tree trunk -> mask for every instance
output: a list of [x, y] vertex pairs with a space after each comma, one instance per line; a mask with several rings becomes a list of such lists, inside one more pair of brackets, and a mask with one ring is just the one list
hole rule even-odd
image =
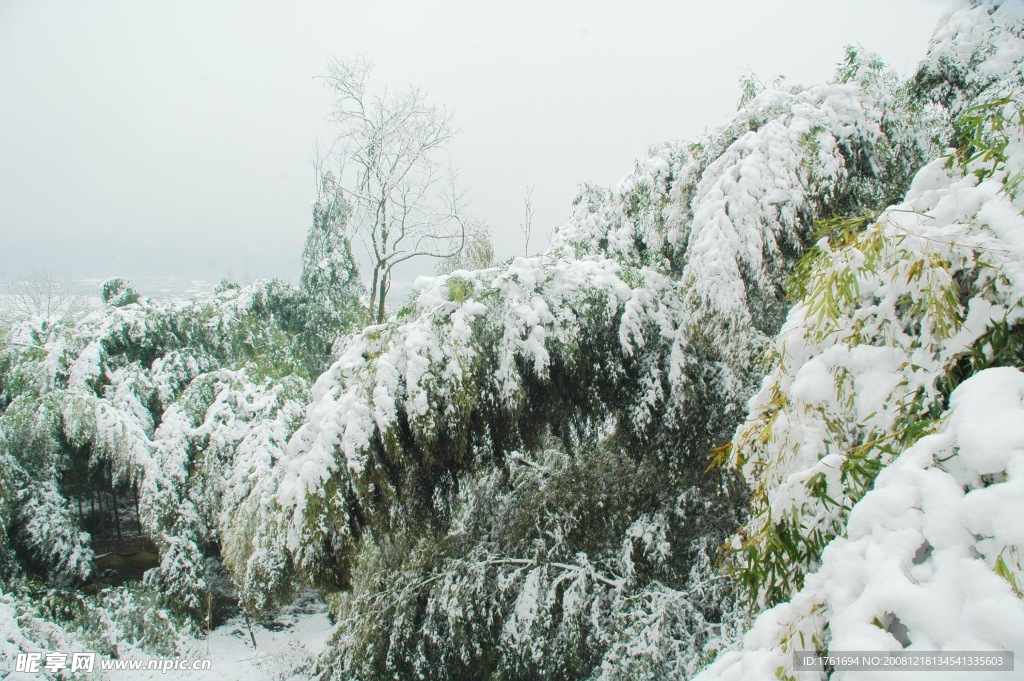
[[376, 323], [383, 323], [385, 314], [385, 301], [387, 292], [388, 276], [386, 272], [381, 278], [378, 294], [378, 298], [376, 316]]
[[379, 262], [374, 268], [369, 305], [369, 309], [371, 313], [371, 318], [373, 315], [373, 310], [375, 309], [378, 290], [380, 266]]
[[118, 540], [122, 540], [118, 504], [118, 498], [117, 491], [112, 479], [112, 474], [107, 476], [110, 483], [110, 494], [113, 510], [116, 536]]
[[122, 538], [119, 515], [116, 492], [115, 493], [112, 489], [111, 496], [113, 502], [113, 506], [115, 526], [115, 530], [118, 541]]
[[136, 515], [137, 533], [140, 537], [143, 533], [142, 531], [141, 520], [141, 515], [139, 509], [138, 495], [137, 488], [133, 483], [132, 490], [134, 505]]

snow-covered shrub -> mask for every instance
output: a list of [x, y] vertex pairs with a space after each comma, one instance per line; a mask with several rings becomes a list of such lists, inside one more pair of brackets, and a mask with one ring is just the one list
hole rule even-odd
[[[308, 376], [322, 369], [331, 342], [303, 326], [303, 309], [315, 304], [289, 285], [275, 281], [221, 286], [210, 300], [163, 304], [146, 299], [122, 299], [121, 292], [132, 290], [128, 282], [114, 281], [105, 286], [110, 304], [71, 325], [32, 319], [12, 327], [0, 349], [0, 461], [5, 473], [0, 493], [0, 514], [8, 541], [2, 544], [9, 577], [20, 567], [45, 574], [56, 584], [87, 579], [92, 568], [91, 538], [81, 523], [81, 499], [97, 485], [137, 493], [140, 524], [160, 549], [160, 569], [146, 574], [147, 582], [173, 606], [200, 613], [203, 594], [212, 587], [205, 575], [208, 555], [218, 556], [219, 546], [231, 546], [230, 566], [238, 568], [244, 599], [267, 590], [267, 575], [246, 576], [244, 553], [260, 552], [263, 543], [245, 546], [241, 538], [229, 542], [232, 524], [241, 522], [238, 511], [261, 481], [301, 419], [308, 396]], [[281, 554], [279, 541], [267, 539], [271, 553]], [[277, 583], [288, 581], [288, 569], [273, 576]]]
[[[727, 576], [714, 576], [710, 559], [737, 520], [739, 511], [729, 494], [691, 493], [671, 501], [656, 469], [604, 448], [576, 457], [556, 448], [533, 455], [514, 453], [507, 468], [464, 479], [447, 532], [381, 532], [366, 539], [355, 567], [352, 593], [337, 595], [339, 624], [332, 651], [320, 663], [335, 678], [392, 676], [446, 678], [539, 678], [632, 677], [657, 678], [715, 648], [723, 613], [736, 603]], [[685, 593], [668, 587], [682, 576], [691, 586]], [[714, 509], [692, 507], [691, 498]]]
[[101, 297], [104, 303], [116, 307], [122, 307], [129, 304], [138, 302], [140, 298], [140, 294], [128, 280], [122, 277], [117, 277], [104, 281], [101, 287]]
[[1024, 540], [1018, 519], [1024, 511], [1024, 429], [1024, 372], [1009, 367], [984, 370], [967, 379], [952, 392], [949, 410], [932, 434], [926, 435], [896, 457], [878, 476], [874, 486], [850, 510], [844, 535], [831, 541], [822, 551], [817, 566], [787, 600], [761, 614], [743, 640], [742, 649], [723, 654], [699, 679], [775, 679], [791, 665], [791, 650], [871, 650], [875, 651], [1020, 650], [1024, 642], [1024, 596], [1022, 590]]
[[[58, 624], [38, 614], [25, 599], [0, 589], [0, 673], [5, 679], [14, 674], [18, 654], [43, 650], [64, 651], [81, 648], [81, 640]], [[41, 681], [46, 678], [42, 673], [35, 677]]]
[[[13, 580], [0, 593], [0, 672], [6, 677], [13, 672], [18, 654], [28, 652], [62, 652], [90, 650], [105, 658], [117, 658], [141, 650], [149, 654], [175, 655], [183, 638], [196, 636], [200, 632], [195, 623], [166, 607], [161, 594], [137, 585], [105, 589], [92, 596], [66, 589], [52, 589], [30, 580]], [[18, 674], [17, 678], [69, 678], [67, 672], [49, 673], [42, 669], [37, 677]]]
[[903, 203], [888, 208], [861, 229], [846, 229], [819, 242], [798, 269], [794, 288], [799, 297], [771, 352], [772, 371], [751, 403], [751, 415], [732, 441], [732, 458], [754, 489], [753, 515], [734, 541], [740, 576], [756, 605], [779, 605], [760, 616], [744, 643], [744, 651], [723, 657], [706, 678], [768, 678], [785, 665], [784, 651], [799, 648], [859, 650], [924, 649], [1013, 649], [1020, 646], [1024, 607], [1020, 599], [1022, 538], [1014, 528], [1021, 509], [1014, 497], [1020, 464], [1024, 354], [1024, 198], [1024, 102], [1018, 96], [996, 98], [968, 108], [957, 124], [957, 147], [919, 171]]
[[940, 20], [931, 41], [927, 55], [920, 65], [914, 79], [914, 85], [926, 98], [942, 103], [954, 118], [959, 118], [966, 109], [980, 102], [1004, 96], [1024, 86], [1024, 8], [1015, 0], [956, 0]]
[[121, 587], [105, 589], [96, 595], [85, 599], [85, 612], [74, 622], [89, 647], [111, 657], [120, 657], [132, 649], [140, 649], [152, 654], [172, 655], [177, 653], [182, 638], [198, 636], [200, 630], [195, 621], [182, 615], [177, 609], [168, 607], [164, 594], [143, 585], [126, 585]]

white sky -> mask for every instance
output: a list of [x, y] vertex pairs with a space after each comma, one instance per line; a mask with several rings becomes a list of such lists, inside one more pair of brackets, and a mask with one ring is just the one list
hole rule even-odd
[[[75, 277], [170, 275], [208, 279], [277, 276], [296, 279], [314, 191], [311, 160], [317, 140], [331, 142], [330, 94], [317, 79], [330, 57], [363, 54], [375, 62], [374, 84], [421, 85], [435, 102], [452, 109], [461, 132], [450, 150], [477, 215], [492, 224], [498, 257], [522, 252], [522, 204], [526, 185], [534, 185], [535, 233], [543, 234], [566, 219], [580, 182], [613, 185], [649, 145], [665, 139], [693, 139], [735, 108], [740, 77], [753, 72], [765, 82], [783, 73], [789, 82], [811, 84], [827, 81], [847, 44], [859, 43], [907, 75], [922, 56], [938, 17], [948, 7], [944, 0], [643, 1], [395, 2], [305, 0], [301, 2], [0, 0], [0, 276], [14, 276], [32, 269], [51, 269]], [[533, 252], [544, 246], [543, 235], [530, 245]]]

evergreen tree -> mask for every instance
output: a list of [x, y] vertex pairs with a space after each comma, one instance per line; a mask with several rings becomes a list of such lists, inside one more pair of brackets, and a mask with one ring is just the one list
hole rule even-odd
[[[349, 208], [333, 174], [327, 171], [321, 176], [317, 199], [313, 207], [312, 222], [303, 247], [300, 289], [310, 302], [326, 311], [330, 331], [336, 334], [352, 325], [353, 321], [361, 319], [364, 312], [361, 299], [364, 292], [359, 280], [358, 269], [353, 256], [347, 226]], [[332, 334], [325, 329], [317, 334], [327, 338]]]

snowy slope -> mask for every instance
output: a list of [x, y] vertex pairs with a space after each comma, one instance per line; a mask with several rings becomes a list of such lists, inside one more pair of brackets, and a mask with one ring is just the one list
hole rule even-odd
[[[284, 609], [275, 619], [271, 630], [258, 623], [252, 623], [252, 637], [243, 617], [237, 616], [211, 631], [208, 639], [184, 639], [176, 656], [196, 660], [209, 660], [211, 665], [209, 670], [168, 673], [157, 671], [111, 671], [106, 675], [111, 681], [145, 679], [160, 679], [179, 678], [197, 681], [246, 681], [252, 679], [275, 681], [308, 679], [317, 658], [325, 651], [333, 626], [327, 616], [326, 606], [316, 600], [301, 601]], [[121, 657], [125, 660], [149, 660], [153, 657], [141, 650]], [[256, 649], [251, 642], [253, 637], [256, 642]]]

